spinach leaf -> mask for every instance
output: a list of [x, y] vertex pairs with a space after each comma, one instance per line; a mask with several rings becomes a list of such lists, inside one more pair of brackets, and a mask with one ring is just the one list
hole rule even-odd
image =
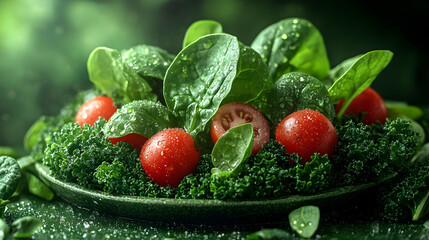
[[144, 100], [137, 101], [134, 101], [123, 106], [115, 112], [107, 123], [103, 126], [103, 131], [108, 138], [117, 138], [132, 133], [136, 133], [148, 138], [160, 131], [166, 128], [175, 127], [177, 123], [172, 113], [163, 105], [159, 102]]
[[353, 57], [345, 60], [329, 71], [329, 73], [327, 77], [322, 80], [328, 88], [338, 79], [358, 60], [362, 55], [358, 55], [358, 56]]
[[259, 33], [251, 45], [262, 57], [264, 61], [268, 66], [270, 74], [274, 80], [279, 79], [283, 74], [291, 72], [304, 72], [314, 76], [319, 79], [324, 79], [328, 74], [330, 66], [323, 39], [317, 28], [313, 26], [310, 22], [304, 19], [296, 18], [288, 18], [271, 25]]
[[35, 122], [33, 124], [27, 131], [24, 137], [24, 146], [27, 151], [32, 151], [34, 145], [37, 144], [39, 136], [42, 132], [48, 125], [45, 120], [46, 119], [42, 117]]
[[289, 223], [292, 229], [296, 231], [301, 237], [305, 238], [309, 238], [314, 235], [318, 227], [319, 222], [320, 218], [320, 209], [316, 206], [304, 206], [299, 208], [292, 211], [289, 215]]
[[212, 162], [214, 167], [212, 170], [212, 174], [220, 174], [225, 176], [229, 176], [232, 173], [251, 155], [253, 144], [253, 125], [249, 123], [241, 125], [231, 128], [220, 137], [214, 146], [212, 153]]
[[203, 36], [215, 33], [222, 33], [222, 25], [218, 22], [211, 20], [199, 20], [190, 25], [185, 34], [184, 40], [183, 43], [183, 48], [184, 48], [191, 43], [195, 41], [199, 38]]
[[277, 81], [272, 89], [267, 92], [267, 103], [262, 105], [259, 110], [265, 114], [275, 126], [283, 119], [290, 114], [298, 110], [309, 109], [317, 110], [320, 112], [332, 121], [335, 116], [335, 111], [334, 106], [331, 101], [326, 88], [323, 83], [314, 77], [304, 73], [295, 72], [291, 73], [288, 73], [284, 75]]
[[385, 101], [388, 110], [389, 118], [394, 119], [399, 117], [404, 118], [412, 119], [413, 120], [417, 120], [424, 115], [422, 109], [416, 106], [409, 105], [405, 102], [393, 101]]
[[246, 237], [246, 240], [278, 240], [291, 239], [293, 238], [291, 234], [288, 232], [284, 230], [276, 228], [272, 228], [274, 229], [263, 229], [254, 233], [253, 233]]
[[355, 61], [345, 73], [337, 80], [333, 84], [328, 90], [331, 100], [334, 104], [338, 103], [341, 99], [345, 100], [337, 115], [340, 119], [351, 102], [351, 101], [365, 89], [371, 85], [371, 84], [381, 71], [388, 65], [392, 58], [393, 54], [391, 51], [385, 50], [375, 50], [365, 54]]
[[8, 225], [4, 220], [0, 218], [0, 240], [2, 240], [6, 239], [6, 238], [10, 231], [10, 227]]
[[16, 220], [11, 224], [11, 228], [13, 229], [13, 237], [16, 238], [28, 238], [30, 237], [35, 233], [42, 227], [42, 223], [39, 219], [34, 217], [26, 216], [27, 217], [23, 217]]
[[[202, 132], [216, 112], [221, 104], [227, 103], [225, 99], [229, 101], [239, 101], [246, 102], [256, 98], [260, 93], [269, 80], [269, 76], [261, 77], [262, 73], [267, 73], [265, 64], [261, 63], [262, 59], [255, 53], [248, 54], [247, 51], [255, 51], [238, 42], [236, 37], [226, 34], [212, 34], [200, 38], [183, 49], [174, 60], [170, 67], [167, 71], [164, 82], [164, 98], [167, 106], [184, 124], [184, 129], [194, 137], [200, 132]], [[243, 88], [234, 83], [235, 80], [239, 81], [243, 81], [244, 77], [248, 77], [246, 82], [247, 86], [245, 89], [254, 89], [250, 92], [243, 92]]]
[[15, 158], [19, 157], [19, 153], [13, 148], [8, 146], [0, 146], [0, 156], [7, 156]]
[[412, 220], [415, 221], [419, 220], [420, 218], [426, 216], [428, 213], [429, 215], [429, 188], [423, 195], [419, 196], [415, 196], [416, 198], [416, 205], [413, 209], [412, 207]]
[[138, 75], [134, 69], [124, 62], [120, 53], [118, 50], [104, 47], [98, 47], [90, 54], [87, 66], [90, 80], [103, 92], [108, 96], [113, 98], [117, 102], [122, 102], [127, 103], [136, 100], [145, 99], [156, 100], [156, 96], [152, 91], [152, 89], [148, 82]]
[[9, 202], [11, 201], [7, 200], [0, 199], [0, 221], [4, 216], [4, 212], [6, 208], [7, 204], [9, 204]]
[[428, 160], [429, 162], [429, 143], [425, 143], [419, 150], [419, 151], [415, 153], [415, 154], [410, 161], [412, 163], [416, 163], [422, 161]]
[[0, 199], [6, 200], [10, 198], [19, 184], [21, 177], [21, 172], [20, 167], [15, 159], [11, 157], [7, 156], [0, 156]]
[[34, 195], [39, 197], [45, 200], [49, 201], [53, 199], [55, 195], [53, 191], [44, 183], [38, 178], [32, 174], [30, 173], [25, 173], [25, 177], [27, 181], [28, 187], [28, 191]]
[[152, 90], [157, 96], [160, 101], [163, 101], [162, 90], [163, 86], [163, 80], [166, 72], [168, 68], [173, 60], [175, 56], [160, 48], [154, 46], [144, 45], [138, 45], [138, 46], [128, 49], [121, 51], [122, 56], [124, 63], [132, 69], [145, 81], [151, 86]]

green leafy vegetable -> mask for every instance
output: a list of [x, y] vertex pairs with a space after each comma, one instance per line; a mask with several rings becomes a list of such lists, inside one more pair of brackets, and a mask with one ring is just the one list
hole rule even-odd
[[27, 181], [28, 187], [28, 191], [34, 195], [35, 195], [45, 200], [49, 201], [53, 199], [55, 197], [55, 193], [45, 184], [38, 178], [32, 174], [30, 173], [25, 173], [25, 177]]
[[398, 119], [392, 120], [388, 119], [384, 125], [379, 124], [365, 125], [348, 120], [342, 125], [336, 127], [338, 136], [338, 143], [335, 152], [332, 157], [332, 162], [334, 178], [334, 183], [353, 184], [374, 181], [388, 174], [392, 171], [396, 171], [402, 168], [411, 158], [414, 155], [417, 144], [417, 134], [409, 121], [402, 119]]
[[105, 135], [110, 138], [120, 137], [132, 133], [137, 133], [148, 138], [152, 136], [165, 128], [176, 127], [176, 121], [173, 115], [165, 106], [158, 102], [143, 100], [137, 100], [139, 101], [134, 101], [123, 106], [115, 112], [108, 122], [105, 125], [103, 129]]
[[404, 102], [392, 101], [385, 101], [388, 110], [389, 118], [393, 118], [392, 119], [400, 117], [415, 120], [417, 120], [422, 117], [423, 113], [423, 112], [420, 107], [410, 105]]
[[246, 240], [277, 240], [292, 239], [292, 235], [288, 232], [284, 230], [276, 228], [272, 228], [274, 229], [263, 229], [254, 233], [251, 234], [246, 237]]
[[10, 228], [8, 224], [1, 218], [0, 219], [0, 240], [5, 240], [10, 231]]
[[273, 88], [266, 93], [268, 101], [266, 105], [262, 104], [259, 108], [270, 120], [273, 124], [275, 126], [290, 114], [298, 110], [309, 109], [317, 110], [323, 114], [332, 121], [335, 117], [335, 109], [329, 97], [327, 90], [322, 82], [308, 74], [295, 72], [283, 75], [275, 84]]
[[274, 80], [279, 79], [283, 74], [291, 72], [304, 72], [313, 76], [319, 79], [324, 79], [328, 74], [330, 66], [323, 39], [319, 31], [308, 20], [297, 18], [289, 18], [278, 22], [268, 27], [259, 33], [251, 45], [251, 47], [257, 51], [268, 66], [270, 74]]
[[304, 206], [292, 211], [289, 215], [289, 223], [292, 229], [297, 232], [300, 236], [304, 238], [308, 238], [312, 237], [317, 230], [319, 224], [320, 216], [320, 209], [316, 206]]
[[234, 127], [230, 129], [221, 136], [216, 143], [213, 149], [212, 154], [212, 160], [214, 168], [211, 173], [219, 174], [228, 175], [232, 173], [250, 156], [252, 152], [253, 142], [253, 125], [249, 123]]
[[20, 181], [21, 177], [21, 171], [19, 166], [17, 162], [14, 158], [7, 156], [0, 156], [0, 199], [7, 200], [15, 191]]
[[429, 220], [427, 220], [423, 225], [425, 228], [429, 230]]
[[419, 161], [404, 169], [405, 170], [401, 174], [403, 177], [397, 181], [397, 182], [385, 187], [381, 194], [382, 198], [382, 207], [383, 211], [381, 214], [383, 218], [392, 221], [411, 221], [409, 220], [417, 221], [425, 218], [429, 216], [429, 158], [427, 158], [423, 161]]
[[[144, 45], [123, 51], [124, 57], [118, 50], [105, 47], [99, 47], [93, 50], [89, 57], [87, 66], [90, 79], [101, 91], [118, 102], [122, 102], [127, 103], [136, 100], [148, 99], [149, 100], [156, 100], [157, 96], [152, 91], [152, 87], [145, 78], [148, 77], [149, 79], [162, 77], [164, 71], [169, 67], [170, 56], [166, 52], [154, 47]], [[156, 63], [162, 61], [161, 65]]]
[[28, 217], [23, 217], [16, 220], [11, 224], [11, 227], [13, 231], [13, 237], [16, 238], [28, 238], [30, 237], [39, 230], [40, 230], [42, 226], [42, 222], [38, 219], [34, 217], [26, 216]]
[[7, 200], [0, 199], [0, 218], [1, 220], [4, 216], [4, 212], [6, 207], [6, 205], [11, 201]]
[[0, 156], [7, 156], [15, 158], [19, 157], [19, 154], [14, 148], [6, 146], [0, 146]]
[[[234, 93], [235, 97], [228, 98], [228, 101], [234, 101], [237, 99], [246, 102], [256, 98], [261, 92], [265, 85], [269, 80], [269, 76], [263, 76], [268, 72], [260, 57], [256, 54], [247, 54], [247, 51], [254, 51], [238, 42], [236, 37], [226, 34], [212, 34], [200, 38], [186, 47], [180, 52], [171, 65], [166, 74], [164, 82], [164, 98], [167, 106], [184, 124], [184, 129], [194, 137], [199, 133], [203, 131], [208, 123], [214, 115], [221, 104], [224, 103], [230, 92]], [[252, 94], [232, 88], [242, 88], [234, 84], [235, 79], [244, 79], [240, 76], [247, 76], [246, 83], [248, 87], [253, 89]], [[245, 94], [247, 100], [237, 93]]]
[[191, 25], [186, 31], [183, 43], [183, 48], [184, 48], [191, 43], [195, 41], [199, 38], [209, 34], [220, 33], [222, 33], [222, 25], [218, 22], [211, 20], [200, 20], [191, 24]]
[[357, 55], [357, 56], [347, 59], [343, 61], [335, 67], [330, 70], [328, 75], [326, 78], [322, 79], [320, 79], [324, 82], [327, 87], [327, 88], [331, 87], [333, 83], [337, 80], [346, 72], [350, 69], [350, 67], [363, 55]]
[[341, 118], [341, 117], [353, 99], [369, 86], [383, 69], [387, 66], [392, 58], [393, 53], [387, 50], [375, 50], [365, 54], [356, 60], [344, 74], [342, 74], [340, 78], [336, 80], [328, 90], [331, 99], [334, 104], [338, 103], [343, 98], [344, 102], [336, 117]]

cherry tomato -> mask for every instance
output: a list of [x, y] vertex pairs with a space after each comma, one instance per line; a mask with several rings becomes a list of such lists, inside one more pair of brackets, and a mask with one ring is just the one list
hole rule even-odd
[[148, 139], [148, 138], [136, 133], [131, 133], [124, 136], [116, 138], [109, 138], [110, 141], [114, 144], [118, 143], [119, 142], [124, 141], [128, 143], [132, 144], [133, 147], [140, 150], [144, 144]]
[[194, 170], [200, 159], [200, 153], [195, 147], [194, 141], [190, 134], [184, 130], [179, 128], [163, 129], [162, 131], [149, 138], [142, 148], [140, 156], [140, 161], [147, 175], [156, 183], [162, 186], [166, 186], [177, 187], [184, 177], [194, 172]]
[[329, 158], [333, 154], [337, 141], [337, 134], [336, 130], [328, 118], [316, 110], [311, 110], [307, 109], [295, 112], [289, 115], [280, 122], [277, 127], [275, 133], [275, 139], [283, 145], [285, 146], [286, 150], [289, 154], [296, 153], [303, 159], [304, 164], [311, 161], [311, 157], [316, 153], [320, 153], [320, 155], [328, 154]]
[[[372, 88], [368, 87], [362, 93], [355, 97], [345, 111], [345, 115], [353, 114], [357, 115], [360, 113], [368, 113], [364, 117], [362, 121], [364, 124], [369, 125], [376, 123], [378, 120], [382, 124], [384, 124], [387, 116], [388, 116], [387, 108], [385, 103], [381, 96]], [[341, 99], [337, 105], [335, 109], [337, 114], [345, 100]]]
[[268, 123], [264, 116], [255, 108], [247, 104], [235, 102], [226, 104], [220, 107], [217, 112], [214, 116], [212, 122], [210, 131], [213, 143], [216, 143], [219, 138], [228, 130], [233, 127], [241, 125], [246, 123], [250, 123], [253, 125], [254, 135], [254, 140], [253, 144], [252, 153], [256, 154], [260, 150], [264, 144], [268, 142], [270, 135], [270, 131]]
[[98, 96], [91, 99], [86, 102], [81, 106], [76, 115], [75, 120], [80, 126], [87, 124], [94, 125], [95, 121], [100, 117], [108, 121], [112, 115], [116, 112], [117, 108], [114, 104], [114, 102], [111, 98], [104, 96]]

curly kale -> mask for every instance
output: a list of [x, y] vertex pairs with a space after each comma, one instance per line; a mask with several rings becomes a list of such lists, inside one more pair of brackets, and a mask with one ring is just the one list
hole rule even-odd
[[[286, 153], [286, 149], [279, 143], [272, 139], [255, 155], [251, 155], [247, 161], [241, 167], [239, 173], [225, 177], [216, 174], [204, 176], [210, 177], [209, 189], [209, 194], [204, 188], [206, 194], [215, 199], [243, 199], [279, 197], [295, 193], [305, 193], [303, 194], [313, 193], [320, 190], [325, 189], [329, 186], [329, 177], [331, 173], [331, 165], [327, 156], [323, 156], [315, 155], [312, 162], [304, 167], [301, 165], [302, 159], [295, 155], [290, 155]], [[296, 164], [291, 164], [292, 159], [296, 160]], [[208, 180], [204, 183], [208, 186]]]
[[420, 219], [424, 219], [425, 216], [429, 216], [429, 157], [424, 160], [411, 165], [410, 167], [405, 169], [401, 174], [402, 177], [395, 183], [385, 187], [382, 192], [381, 196], [382, 209], [381, 216], [386, 220], [398, 222], [399, 221], [407, 222], [411, 220], [416, 221]]
[[337, 127], [338, 141], [335, 152], [332, 158], [334, 181], [339, 186], [374, 181], [394, 171], [400, 170], [413, 155], [417, 145], [417, 134], [414, 130], [411, 123], [403, 119], [390, 120], [388, 119], [384, 125], [380, 124], [364, 125], [350, 120]]

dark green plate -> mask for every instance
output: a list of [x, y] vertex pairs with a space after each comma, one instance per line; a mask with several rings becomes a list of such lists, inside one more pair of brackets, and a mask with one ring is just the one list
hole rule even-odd
[[152, 198], [145, 197], [110, 195], [101, 191], [87, 189], [74, 183], [64, 182], [52, 177], [48, 168], [37, 162], [36, 169], [40, 178], [54, 190], [56, 194], [68, 203], [110, 215], [147, 221], [156, 222], [203, 224], [228, 224], [271, 223], [286, 220], [289, 212], [303, 205], [318, 205], [322, 212], [349, 208], [374, 198], [377, 187], [393, 178], [396, 174], [390, 176], [375, 183], [370, 183], [353, 186], [348, 186], [329, 190], [313, 195], [295, 195], [273, 199], [234, 201], [188, 199]]

